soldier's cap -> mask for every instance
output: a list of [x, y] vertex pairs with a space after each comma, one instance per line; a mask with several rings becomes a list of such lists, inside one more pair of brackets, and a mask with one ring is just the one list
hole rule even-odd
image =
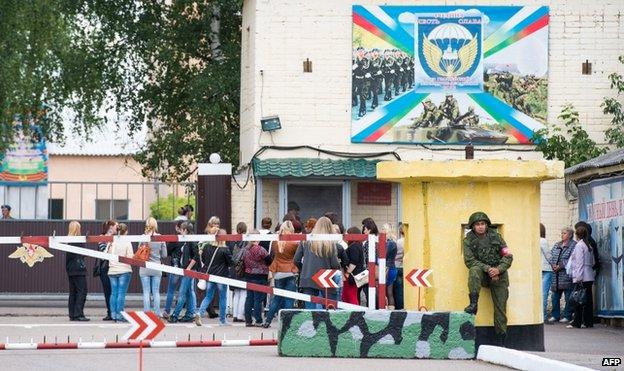
[[372, 52], [379, 52], [380, 50], [378, 48], [374, 48], [373, 47]]
[[491, 222], [489, 218], [486, 213], [480, 211], [473, 213], [470, 217], [468, 223], [470, 229], [472, 229], [474, 224], [479, 221], [484, 221], [487, 223], [488, 227], [491, 226]]
[[360, 46], [356, 48], [356, 51], [365, 50], [364, 47]]

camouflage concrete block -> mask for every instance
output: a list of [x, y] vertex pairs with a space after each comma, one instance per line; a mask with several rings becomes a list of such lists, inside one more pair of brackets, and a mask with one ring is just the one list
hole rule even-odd
[[461, 312], [357, 311], [287, 310], [281, 310], [279, 314], [279, 338], [278, 351], [281, 356], [310, 357], [393, 358], [464, 359], [475, 358], [475, 337], [474, 316]]

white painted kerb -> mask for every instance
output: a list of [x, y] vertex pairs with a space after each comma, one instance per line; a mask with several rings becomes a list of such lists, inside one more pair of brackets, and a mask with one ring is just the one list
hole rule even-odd
[[512, 349], [485, 345], [481, 345], [478, 350], [477, 359], [486, 362], [521, 370], [533, 370], [564, 371], [580, 371], [593, 370], [588, 368], [560, 361], [549, 359], [532, 354]]

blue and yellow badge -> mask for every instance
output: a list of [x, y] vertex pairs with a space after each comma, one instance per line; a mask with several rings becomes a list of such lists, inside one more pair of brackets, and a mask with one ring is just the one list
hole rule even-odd
[[481, 91], [483, 87], [482, 40], [482, 16], [468, 15], [464, 12], [451, 12], [422, 16], [418, 16], [416, 22], [416, 49], [420, 63], [416, 69], [416, 80], [415, 92], [434, 92], [447, 91], [470, 92]]

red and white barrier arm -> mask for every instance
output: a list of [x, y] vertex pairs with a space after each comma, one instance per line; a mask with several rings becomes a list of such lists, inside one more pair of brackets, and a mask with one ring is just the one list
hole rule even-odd
[[49, 237], [49, 247], [54, 249], [86, 256], [95, 257], [100, 259], [123, 263], [134, 266], [143, 267], [173, 274], [199, 279], [203, 279], [209, 282], [214, 282], [253, 291], [265, 293], [320, 304], [327, 303], [335, 308], [350, 310], [365, 310], [368, 308], [340, 301], [328, 300], [324, 298], [300, 293], [242, 281], [220, 276], [210, 275], [203, 273], [152, 262], [139, 260], [122, 256], [101, 252], [57, 242], [60, 239], [65, 237]]
[[195, 341], [154, 341], [132, 342], [89, 342], [67, 343], [0, 343], [0, 350], [47, 350], [70, 349], [116, 349], [141, 348], [172, 348], [195, 347], [227, 347], [250, 346], [275, 346], [279, 342], [275, 339], [251, 339], [247, 340], [217, 340]]
[[[107, 236], [103, 235], [95, 236], [55, 236], [56, 242], [61, 243], [94, 243], [120, 241], [135, 242], [200, 242], [223, 241], [313, 241], [367, 241], [368, 235], [362, 234], [289, 234], [285, 235], [271, 234], [236, 234], [216, 235], [201, 234], [197, 235], [119, 235]], [[46, 246], [48, 243], [49, 236], [24, 236], [20, 237], [0, 237], [0, 244], [19, 244], [26, 243]]]

